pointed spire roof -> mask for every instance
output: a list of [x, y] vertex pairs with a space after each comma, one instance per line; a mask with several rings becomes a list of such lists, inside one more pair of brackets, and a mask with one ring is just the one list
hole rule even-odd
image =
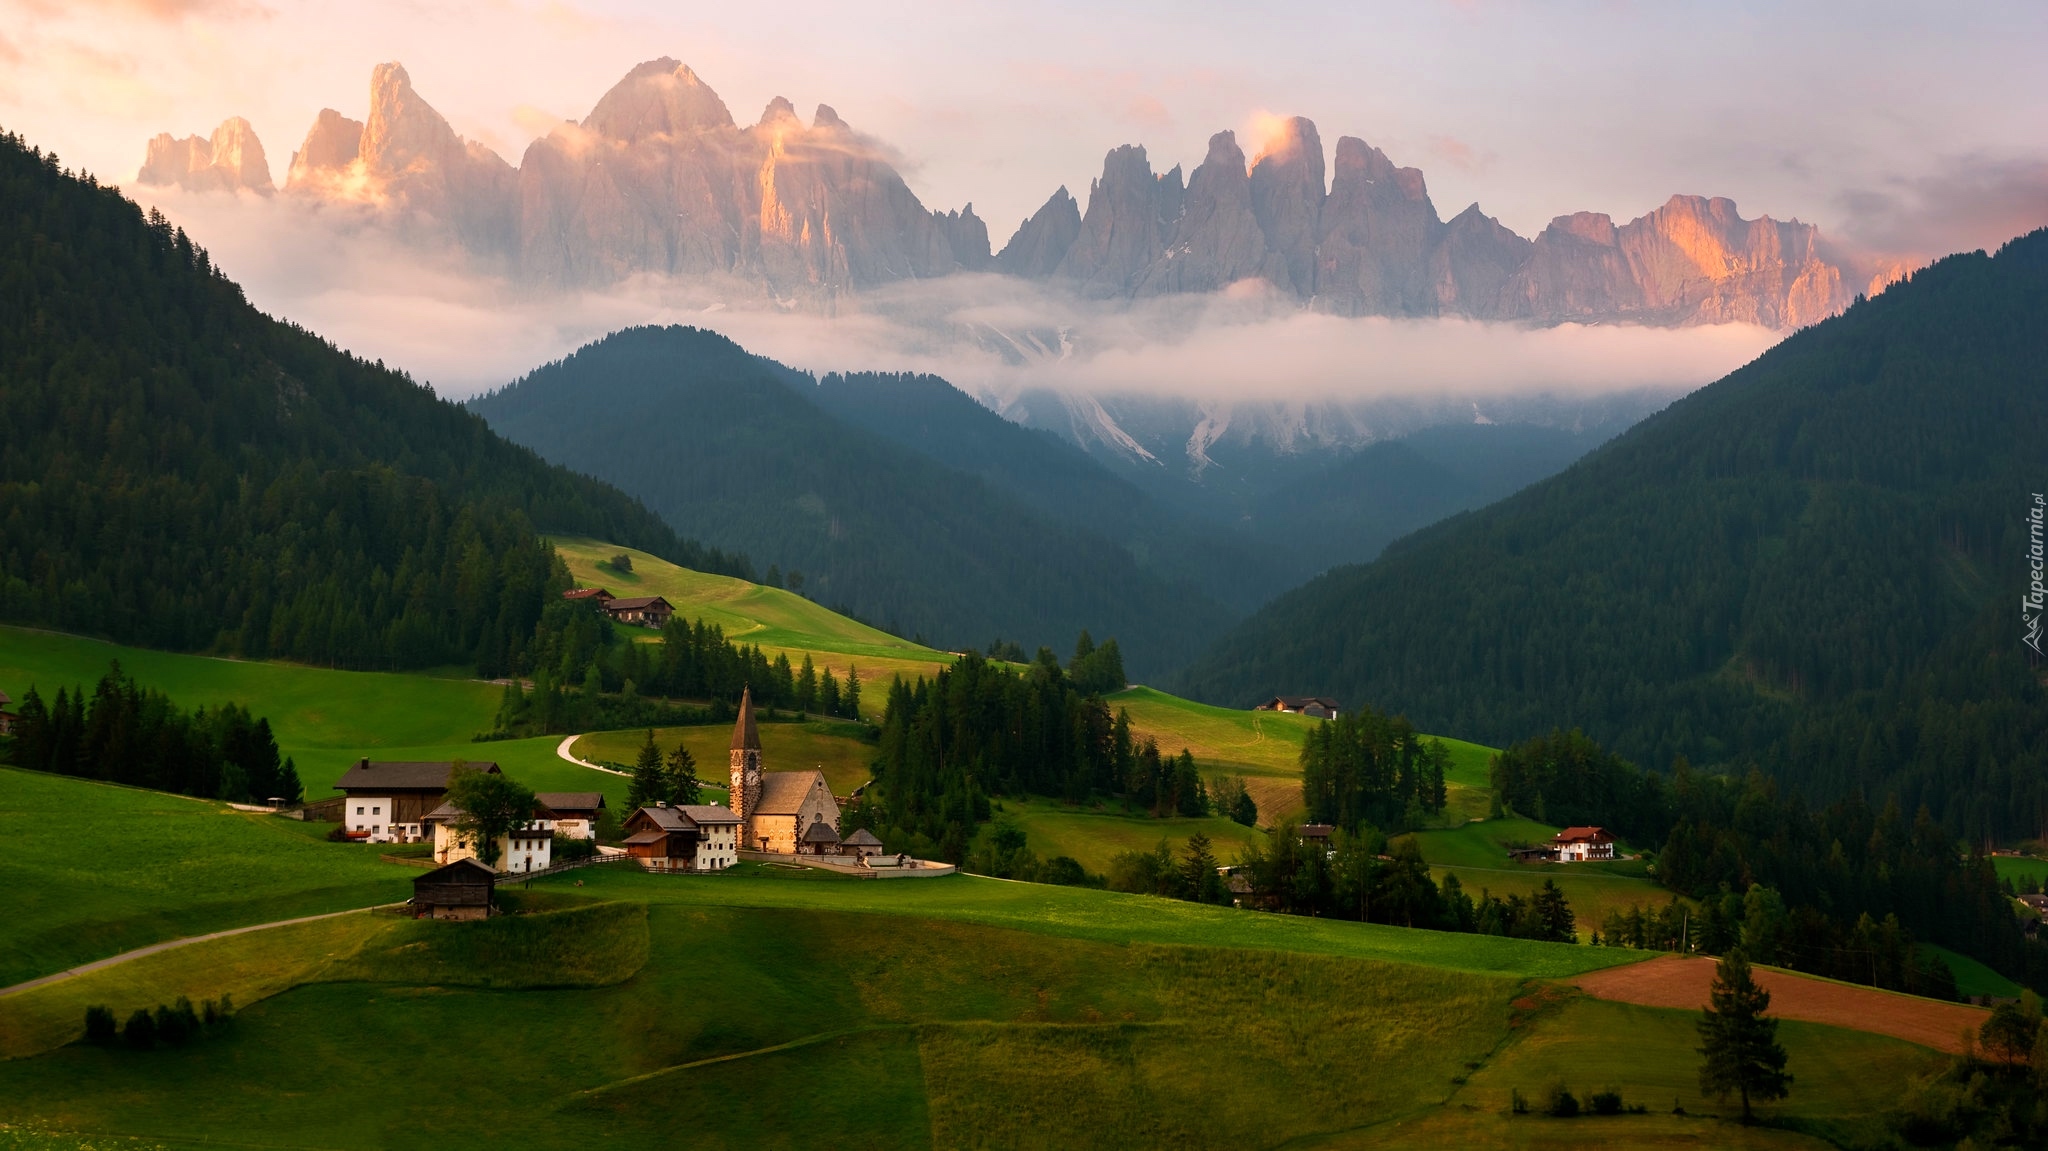
[[731, 745], [731, 750], [760, 750], [760, 744], [751, 701], [751, 690], [748, 686], [743, 692]]

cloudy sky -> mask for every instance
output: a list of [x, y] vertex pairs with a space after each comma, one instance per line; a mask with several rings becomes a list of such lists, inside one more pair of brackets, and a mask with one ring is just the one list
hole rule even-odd
[[1143, 142], [1159, 166], [1199, 162], [1208, 134], [1284, 113], [1314, 118], [1327, 142], [1352, 133], [1423, 169], [1445, 218], [1474, 201], [1526, 236], [1559, 213], [1593, 209], [1629, 219], [1678, 192], [1733, 196], [1747, 215], [1797, 216], [1862, 247], [1921, 256], [1989, 244], [2048, 221], [2048, 5], [2028, 2], [1854, 3], [1447, 2], [1443, 3], [954, 2], [732, 4], [577, 0], [379, 0], [297, 5], [276, 0], [0, 0], [0, 124], [117, 183], [132, 179], [149, 135], [203, 133], [231, 114], [252, 120], [279, 176], [320, 107], [362, 117], [373, 64], [401, 60], [418, 90], [460, 130], [516, 162], [526, 143], [559, 119], [578, 118], [635, 62], [667, 54], [690, 64], [745, 122], [777, 94], [807, 111], [818, 102], [900, 151], [905, 177], [930, 207], [976, 206], [997, 245], [1059, 184], [1084, 194], [1109, 147]]

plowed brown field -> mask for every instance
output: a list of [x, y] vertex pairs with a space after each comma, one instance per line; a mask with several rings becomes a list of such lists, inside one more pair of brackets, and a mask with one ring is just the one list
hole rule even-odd
[[[1833, 982], [1760, 967], [1753, 969], [1756, 981], [1771, 993], [1770, 1014], [1887, 1035], [1951, 1053], [1960, 1051], [1962, 1032], [1979, 1027], [1990, 1014], [1983, 1009]], [[1570, 982], [1595, 997], [1648, 1006], [1696, 1009], [1706, 1005], [1716, 966], [1714, 959], [1666, 955], [1641, 963], [1611, 968], [1578, 977]]]

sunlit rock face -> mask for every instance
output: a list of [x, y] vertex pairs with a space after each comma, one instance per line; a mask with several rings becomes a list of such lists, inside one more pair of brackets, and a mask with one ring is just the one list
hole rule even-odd
[[224, 121], [209, 138], [193, 136], [178, 139], [165, 132], [150, 140], [145, 161], [137, 176], [139, 184], [159, 186], [175, 186], [197, 191], [228, 191], [249, 190], [268, 197], [276, 191], [263, 148], [248, 121], [238, 116]]
[[[566, 122], [530, 145], [515, 169], [481, 144], [461, 138], [393, 62], [373, 70], [365, 122], [323, 109], [290, 162], [284, 191], [308, 204], [358, 212], [412, 241], [456, 249], [529, 285], [561, 289], [601, 287], [641, 275], [714, 277], [725, 294], [826, 311], [850, 292], [960, 272], [995, 271], [1059, 286], [1089, 300], [1116, 301], [1254, 287], [1281, 303], [1343, 316], [1452, 316], [1537, 323], [1621, 321], [1665, 325], [1747, 323], [1785, 330], [1840, 311], [1851, 288], [1812, 225], [1741, 218], [1729, 199], [1680, 196], [1624, 225], [1595, 212], [1559, 216], [1532, 242], [1471, 206], [1446, 223], [1438, 216], [1423, 175], [1355, 136], [1337, 139], [1328, 169], [1317, 125], [1303, 117], [1266, 119], [1249, 162], [1234, 132], [1216, 133], [1201, 164], [1184, 180], [1179, 166], [1159, 175], [1140, 145], [1111, 149], [1083, 204], [1062, 187], [992, 256], [987, 225], [969, 207], [942, 213], [925, 208], [894, 167], [891, 153], [821, 104], [807, 123], [780, 97], [746, 127], [688, 66], [664, 57], [635, 67], [579, 122]], [[266, 158], [246, 120], [228, 120], [209, 138], [160, 136], [150, 142], [140, 181], [204, 191], [272, 190]], [[1874, 289], [1897, 274], [1854, 275]]]

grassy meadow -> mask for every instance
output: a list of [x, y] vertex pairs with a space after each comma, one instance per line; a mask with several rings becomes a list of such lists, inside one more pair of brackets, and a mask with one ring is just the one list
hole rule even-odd
[[[909, 679], [931, 675], [951, 662], [953, 655], [922, 646], [846, 618], [795, 593], [724, 576], [698, 572], [636, 550], [587, 539], [554, 536], [553, 543], [580, 586], [602, 586], [618, 597], [662, 595], [675, 607], [680, 617], [720, 625], [727, 639], [761, 647], [771, 656], [784, 653], [797, 665], [807, 651], [819, 667], [830, 667], [842, 679], [850, 667], [857, 667], [868, 690], [863, 702], [878, 710], [886, 696], [872, 685], [885, 685], [894, 674]], [[631, 557], [632, 571], [620, 573], [606, 561], [621, 552]]]
[[0, 916], [0, 986], [7, 986], [151, 943], [250, 924], [407, 899], [415, 869], [379, 862], [375, 850], [361, 845], [330, 844], [303, 834], [305, 828], [274, 816], [234, 812], [220, 804], [105, 784], [0, 768], [0, 822], [10, 849], [0, 855], [0, 890], [7, 891], [6, 914]]
[[1198, 831], [1209, 836], [1218, 862], [1232, 862], [1242, 846], [1264, 838], [1264, 834], [1216, 815], [1202, 818], [1152, 818], [1143, 814], [1127, 815], [1114, 803], [1100, 809], [1076, 808], [1048, 798], [1010, 798], [998, 799], [994, 819], [979, 832], [984, 838], [997, 822], [1012, 821], [1026, 832], [1026, 846], [1042, 859], [1069, 855], [1092, 873], [1105, 874], [1112, 857], [1124, 851], [1150, 852], [1164, 838], [1177, 855], [1189, 837]]
[[1533, 893], [1548, 879], [1563, 891], [1574, 912], [1581, 939], [1588, 938], [1609, 911], [1625, 911], [1632, 906], [1663, 908], [1674, 896], [1650, 879], [1643, 861], [1625, 860], [1578, 863], [1517, 863], [1507, 856], [1511, 846], [1548, 842], [1560, 829], [1526, 819], [1514, 817], [1471, 823], [1455, 828], [1415, 832], [1412, 836], [1439, 882], [1453, 874], [1476, 900], [1482, 888], [1498, 896]]

